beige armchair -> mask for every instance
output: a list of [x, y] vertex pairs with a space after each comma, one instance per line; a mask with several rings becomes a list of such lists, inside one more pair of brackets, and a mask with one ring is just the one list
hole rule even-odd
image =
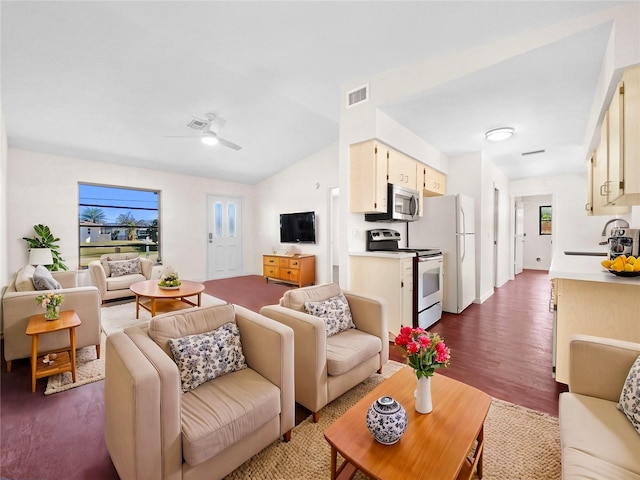
[[585, 335], [574, 335], [570, 340], [569, 391], [559, 394], [559, 417], [562, 453], [562, 479], [600, 478], [605, 479], [640, 479], [640, 438], [631, 421], [617, 407], [625, 381], [634, 362], [640, 355], [640, 343], [631, 342]]
[[[312, 412], [314, 422], [318, 421], [320, 409], [375, 372], [381, 373], [383, 365], [388, 361], [389, 347], [386, 305], [384, 300], [376, 297], [346, 292], [342, 292], [338, 284], [325, 284], [286, 291], [279, 305], [264, 306], [260, 313], [294, 329], [295, 349], [295, 400]], [[305, 313], [304, 302], [320, 302], [341, 294], [345, 295], [356, 327], [328, 337], [325, 332], [325, 323], [322, 318]]]
[[[147, 329], [132, 327], [108, 336], [106, 345], [105, 398], [105, 438], [109, 453], [120, 477], [124, 479], [220, 479], [281, 436], [288, 441], [294, 422], [293, 333], [291, 329], [240, 306], [227, 304], [202, 308], [198, 307], [153, 317]], [[168, 345], [169, 339], [209, 332], [229, 322], [235, 323], [239, 330], [241, 344], [248, 368], [218, 376], [185, 393], [181, 393], [181, 376]]]
[[99, 260], [91, 261], [88, 266], [92, 285], [96, 286], [100, 292], [103, 304], [108, 300], [130, 297], [134, 296], [129, 287], [134, 283], [150, 279], [152, 274], [153, 261], [144, 258], [140, 258], [140, 267], [141, 273], [135, 273], [117, 276], [112, 275], [111, 268], [110, 270], [108, 261], [119, 261], [135, 259], [139, 257], [137, 253], [103, 254]]
[[[10, 371], [12, 360], [31, 357], [31, 338], [25, 334], [30, 316], [44, 313], [43, 308], [35, 302], [37, 296], [44, 293], [53, 292], [64, 294], [64, 300], [60, 310], [75, 310], [82, 323], [76, 330], [76, 347], [80, 348], [92, 345], [96, 346], [97, 356], [100, 357], [100, 341], [101, 333], [100, 310], [101, 301], [100, 293], [95, 286], [77, 287], [77, 272], [73, 271], [52, 272], [52, 276], [61, 284], [62, 290], [41, 290], [16, 291], [16, 275], [6, 289], [2, 298], [2, 311], [4, 342], [4, 357], [7, 362], [7, 370]], [[41, 336], [39, 340], [39, 352], [62, 349], [70, 344], [67, 330]]]

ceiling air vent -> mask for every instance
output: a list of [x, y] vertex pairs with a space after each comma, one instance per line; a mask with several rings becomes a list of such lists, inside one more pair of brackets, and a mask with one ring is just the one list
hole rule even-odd
[[351, 107], [357, 104], [368, 100], [368, 90], [369, 86], [368, 84], [351, 91], [347, 93], [347, 107]]
[[202, 120], [197, 118], [193, 118], [189, 124], [187, 126], [193, 129], [200, 130], [204, 130], [208, 129], [210, 121], [206, 120]]
[[538, 154], [545, 153], [545, 149], [540, 149], [542, 150], [537, 150], [526, 152], [521, 153], [522, 156], [533, 155]]

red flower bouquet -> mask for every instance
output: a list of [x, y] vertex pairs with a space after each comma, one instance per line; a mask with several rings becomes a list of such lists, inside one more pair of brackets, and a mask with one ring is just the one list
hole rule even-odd
[[402, 327], [399, 334], [395, 339], [395, 345], [402, 347], [405, 351], [408, 365], [415, 370], [417, 378], [433, 376], [435, 369], [442, 367], [448, 367], [450, 363], [450, 350], [438, 334], [428, 332], [421, 328]]

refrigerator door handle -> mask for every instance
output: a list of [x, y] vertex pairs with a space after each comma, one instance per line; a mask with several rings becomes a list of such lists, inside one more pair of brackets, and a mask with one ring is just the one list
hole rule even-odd
[[460, 261], [464, 260], [466, 256], [466, 248], [465, 235], [461, 234], [463, 235], [457, 235], [458, 241], [461, 246], [463, 247], [459, 250], [461, 250]]
[[461, 217], [461, 232], [463, 235], [466, 234], [466, 218], [465, 214], [464, 209], [461, 205], [460, 207]]

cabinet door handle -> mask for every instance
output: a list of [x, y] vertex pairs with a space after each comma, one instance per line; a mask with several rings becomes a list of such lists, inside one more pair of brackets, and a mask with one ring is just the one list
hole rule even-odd
[[[612, 181], [607, 181], [601, 185], [600, 188], [600, 195], [603, 196], [607, 196], [607, 194], [611, 193], [610, 188], [609, 190], [609, 185], [611, 182]], [[603, 192], [604, 189], [604, 194]]]

